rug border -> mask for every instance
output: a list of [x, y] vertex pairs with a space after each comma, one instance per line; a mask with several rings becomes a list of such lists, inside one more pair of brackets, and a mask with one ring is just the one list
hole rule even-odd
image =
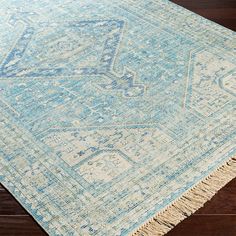
[[216, 169], [209, 175], [197, 183], [191, 188], [184, 193], [177, 199], [173, 202], [160, 211], [156, 213], [154, 217], [151, 218], [144, 223], [131, 233], [130, 236], [161, 236], [166, 234], [178, 224], [201, 208], [207, 202], [222, 188], [232, 180], [236, 177], [236, 155], [227, 161]]
[[[211, 172], [211, 174], [201, 180], [197, 183], [191, 188], [183, 193], [180, 197], [164, 208], [140, 226], [138, 227], [129, 234], [127, 235], [134, 236], [162, 236], [166, 234], [184, 220], [190, 216], [203, 206], [206, 202], [210, 201], [213, 196], [221, 189], [232, 180], [236, 177], [236, 156], [233, 156], [226, 161], [221, 165]], [[60, 235], [53, 232], [47, 223], [42, 222], [39, 215], [34, 212], [31, 206], [22, 201], [21, 197], [16, 194], [14, 190], [10, 187], [5, 185], [4, 181], [0, 181], [0, 182], [10, 193], [16, 200], [29, 214], [45, 232], [49, 235]]]

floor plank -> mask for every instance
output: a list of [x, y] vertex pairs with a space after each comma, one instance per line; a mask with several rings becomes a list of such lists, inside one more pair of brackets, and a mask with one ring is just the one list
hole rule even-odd
[[0, 185], [0, 191], [5, 191], [5, 190], [1, 184]]
[[225, 216], [217, 215], [194, 215], [182, 222], [178, 225], [165, 236], [235, 236], [236, 234], [236, 215], [223, 215]]
[[171, 1], [196, 13], [217, 23], [235, 31], [236, 31], [236, 1], [234, 0], [199, 0], [195, 1], [191, 0], [171, 0]]
[[200, 215], [205, 215], [218, 214], [225, 215], [229, 214], [230, 215], [235, 214], [236, 216], [236, 179], [234, 179], [223, 188], [209, 201], [204, 205], [204, 207], [197, 211], [195, 214]]
[[47, 235], [35, 222], [30, 216], [0, 216], [0, 235], [3, 236], [45, 236]]
[[20, 205], [10, 194], [9, 192], [5, 191], [0, 191], [0, 215], [26, 215], [28, 214]]
[[173, 2], [188, 9], [207, 9], [211, 10], [212, 8], [223, 9], [227, 8], [231, 8], [231, 9], [236, 7], [235, 0], [200, 0], [196, 1], [190, 0], [170, 0]]

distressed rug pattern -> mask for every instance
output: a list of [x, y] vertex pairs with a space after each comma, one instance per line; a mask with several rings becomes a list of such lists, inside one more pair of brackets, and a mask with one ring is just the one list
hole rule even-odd
[[236, 176], [235, 142], [236, 126], [236, 33], [209, 21], [165, 0], [113, 0], [80, 0], [41, 0], [0, 0], [0, 181], [50, 235], [76, 236], [81, 235], [115, 236], [134, 235], [163, 235], [182, 220], [200, 207], [228, 182]]

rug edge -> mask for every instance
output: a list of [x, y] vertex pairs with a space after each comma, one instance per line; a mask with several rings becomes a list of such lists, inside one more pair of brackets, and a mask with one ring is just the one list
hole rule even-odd
[[186, 191], [183, 195], [159, 212], [153, 217], [143, 224], [130, 234], [130, 236], [161, 236], [167, 233], [185, 219], [194, 213], [199, 209], [216, 194], [222, 188], [228, 183], [236, 177], [236, 155], [215, 170], [209, 175], [196, 184], [190, 189]]

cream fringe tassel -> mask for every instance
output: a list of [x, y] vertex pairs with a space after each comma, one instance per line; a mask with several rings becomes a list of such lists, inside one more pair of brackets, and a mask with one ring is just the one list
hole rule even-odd
[[130, 235], [132, 236], [161, 236], [165, 234], [173, 228], [179, 223], [186, 218], [192, 214], [200, 208], [217, 193], [218, 189], [219, 190], [234, 178], [236, 177], [236, 157], [232, 158], [223, 165], [216, 170], [206, 178], [197, 184], [192, 188], [186, 192], [178, 199], [170, 205], [165, 208], [165, 209], [158, 213], [151, 219]]

